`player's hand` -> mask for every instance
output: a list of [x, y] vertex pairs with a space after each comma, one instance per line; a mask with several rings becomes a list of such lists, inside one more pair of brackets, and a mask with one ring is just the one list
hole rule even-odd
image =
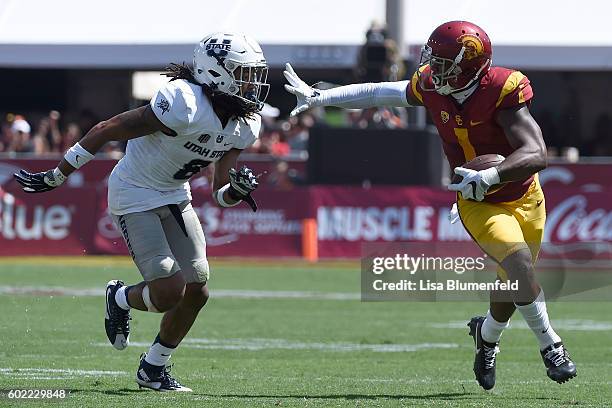
[[23, 191], [30, 193], [37, 193], [49, 191], [54, 189], [63, 183], [66, 177], [51, 170], [44, 172], [34, 173], [30, 173], [24, 170], [20, 170], [20, 172], [14, 174], [15, 179], [22, 187]]
[[454, 169], [454, 173], [462, 177], [461, 181], [457, 183], [448, 185], [448, 189], [452, 191], [459, 191], [464, 199], [470, 199], [482, 202], [488, 189], [493, 185], [499, 183], [499, 174], [496, 168], [492, 167], [488, 169], [478, 171], [461, 167], [457, 167]]
[[320, 93], [300, 79], [288, 62], [283, 73], [289, 84], [284, 85], [285, 89], [290, 93], [296, 96], [297, 100], [296, 106], [289, 115], [294, 116], [309, 109], [315, 105], [315, 98], [320, 95]]
[[257, 205], [251, 195], [251, 194], [259, 185], [257, 179], [252, 170], [245, 166], [243, 166], [238, 172], [233, 168], [229, 169], [230, 183], [230, 188], [228, 192], [231, 197], [236, 200], [243, 200], [249, 204], [255, 213], [257, 210]]

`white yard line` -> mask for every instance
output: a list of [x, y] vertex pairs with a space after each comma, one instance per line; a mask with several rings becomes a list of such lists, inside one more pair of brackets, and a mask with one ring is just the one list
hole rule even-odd
[[223, 298], [262, 298], [271, 299], [275, 298], [282, 299], [301, 299], [324, 300], [361, 300], [361, 293], [325, 292], [297, 291], [273, 291], [251, 290], [211, 290], [211, 296]]
[[[612, 331], [612, 322], [606, 321], [600, 321], [577, 319], [554, 319], [550, 322], [555, 329], [574, 331]], [[432, 323], [426, 325], [429, 327], [443, 329], [467, 329], [467, 321], [450, 321], [452, 322], [440, 323]], [[517, 319], [516, 321], [511, 321], [510, 328], [523, 329], [530, 329], [525, 322]]]
[[[331, 343], [294, 341], [283, 339], [263, 339], [259, 338], [243, 339], [219, 339], [187, 338], [181, 344], [181, 348], [204, 349], [213, 350], [217, 349], [226, 350], [240, 350], [249, 351], [272, 350], [310, 350], [340, 352], [356, 352], [361, 351], [384, 352], [412, 352], [433, 349], [446, 349], [460, 347], [455, 343], [428, 343], [406, 344], [365, 344], [342, 342], [329, 342]], [[139, 342], [131, 342], [130, 345], [137, 347], [149, 347], [151, 343]], [[94, 343], [95, 346], [108, 347], [109, 343]]]
[[84, 289], [86, 288], [74, 288], [50, 286], [4, 286], [0, 286], [0, 295], [22, 295], [45, 296], [104, 296], [104, 289], [96, 288]]
[[60, 380], [73, 379], [85, 377], [99, 377], [104, 376], [109, 377], [124, 376], [129, 374], [124, 371], [89, 370], [73, 369], [60, 369], [38, 368], [12, 368], [0, 367], [0, 378], [7, 377], [18, 379], [45, 380]]
[[[352, 301], [360, 299], [360, 293], [324, 292], [299, 291], [241, 290], [220, 289], [211, 291], [212, 297], [217, 298], [260, 299], [294, 299], [325, 300]], [[0, 295], [58, 296], [104, 296], [104, 288], [73, 288], [57, 286], [16, 286], [0, 285]], [[578, 331], [612, 331], [612, 322], [580, 319], [556, 319], [552, 321], [554, 328], [563, 330]], [[442, 329], [466, 329], [468, 321], [452, 321], [439, 323], [429, 323], [426, 327]], [[514, 319], [511, 323], [511, 328], [529, 329], [523, 320]]]
[[[233, 298], [256, 299], [299, 299], [322, 300], [360, 300], [360, 293], [322, 292], [300, 291], [279, 291], [257, 290], [233, 290], [213, 289], [210, 294], [216, 298]], [[5, 286], [0, 286], [0, 295], [24, 295], [47, 296], [104, 296], [104, 288], [73, 288], [57, 286]]]

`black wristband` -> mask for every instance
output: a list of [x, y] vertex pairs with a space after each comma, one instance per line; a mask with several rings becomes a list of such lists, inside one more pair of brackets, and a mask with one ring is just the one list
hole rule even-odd
[[240, 201], [244, 199], [244, 196], [240, 193], [234, 188], [230, 185], [230, 186], [227, 191], [230, 198], [236, 201]]

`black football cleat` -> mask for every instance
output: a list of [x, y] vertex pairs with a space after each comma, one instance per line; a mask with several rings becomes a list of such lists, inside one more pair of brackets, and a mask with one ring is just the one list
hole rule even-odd
[[568, 351], [565, 348], [562, 342], [558, 342], [550, 346], [540, 352], [545, 365], [547, 369], [547, 374], [550, 379], [560, 384], [564, 383], [577, 375], [576, 366], [570, 358]]
[[106, 292], [105, 330], [109, 341], [116, 349], [121, 350], [125, 349], [129, 344], [129, 336], [130, 332], [129, 321], [131, 319], [129, 310], [124, 310], [116, 303], [115, 296], [118, 289], [125, 285], [121, 280], [112, 280], [107, 283]]
[[475, 357], [473, 369], [476, 379], [480, 386], [486, 390], [490, 390], [494, 387], [496, 379], [496, 354], [499, 353], [498, 343], [490, 343], [483, 340], [481, 334], [481, 327], [486, 317], [481, 316], [472, 318], [468, 324], [470, 330], [469, 335], [473, 337], [475, 344]]
[[136, 381], [140, 388], [147, 388], [158, 391], [192, 392], [192, 389], [189, 388], [182, 385], [170, 375], [171, 367], [173, 366], [155, 366], [145, 361], [146, 353], [143, 353], [140, 358], [140, 364], [136, 376]]

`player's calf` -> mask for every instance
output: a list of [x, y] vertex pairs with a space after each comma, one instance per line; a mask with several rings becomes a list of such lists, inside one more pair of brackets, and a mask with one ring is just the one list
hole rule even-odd
[[209, 298], [209, 292], [207, 287], [205, 284], [195, 283], [191, 283], [186, 285], [186, 287], [183, 299], [183, 304], [188, 307], [195, 311], [199, 311], [204, 307], [207, 302]]
[[507, 274], [508, 279], [513, 282], [518, 282], [518, 292], [514, 293], [513, 300], [515, 304], [525, 304], [533, 302], [540, 291], [540, 287], [535, 276], [532, 257], [530, 250], [526, 248], [517, 251], [509, 255], [502, 261], [500, 265]]

